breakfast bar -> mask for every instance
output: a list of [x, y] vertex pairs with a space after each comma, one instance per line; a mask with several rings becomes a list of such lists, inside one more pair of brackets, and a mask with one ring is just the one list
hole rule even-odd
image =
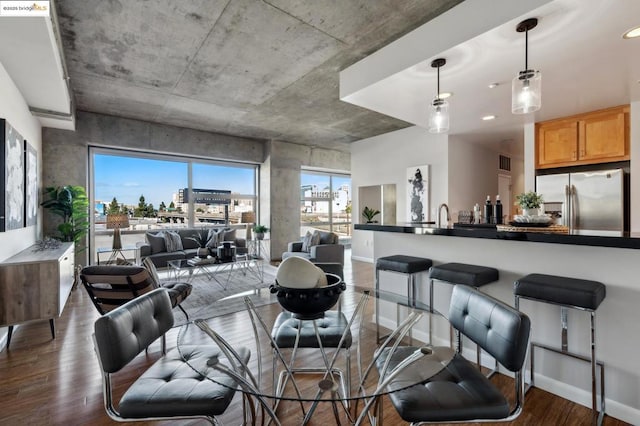
[[[640, 342], [636, 339], [640, 293], [637, 282], [640, 271], [640, 238], [634, 235], [606, 236], [572, 235], [535, 232], [501, 232], [491, 228], [439, 228], [427, 225], [406, 223], [394, 225], [360, 224], [355, 226], [356, 231], [372, 231], [374, 259], [392, 255], [410, 255], [432, 259], [434, 266], [450, 262], [466, 263], [499, 269], [499, 280], [482, 287], [482, 291], [514, 306], [514, 281], [529, 274], [545, 274], [602, 282], [606, 287], [606, 298], [597, 309], [597, 360], [605, 365], [606, 412], [614, 417], [635, 418], [640, 422], [640, 375], [635, 356], [640, 350]], [[536, 351], [535, 385], [543, 389], [591, 408], [591, 375], [588, 364], [551, 352]], [[559, 347], [561, 339], [560, 306], [523, 299], [519, 308], [532, 319], [532, 341], [553, 347]], [[568, 313], [568, 346], [570, 351], [586, 356], [590, 353], [590, 329], [587, 313], [572, 309]], [[403, 278], [388, 274], [383, 281], [380, 289], [401, 292], [407, 291]], [[417, 278], [415, 297], [419, 302], [429, 303], [429, 283], [426, 274]], [[433, 304], [436, 310], [442, 310], [450, 299], [451, 287], [438, 287]], [[475, 357], [475, 345], [465, 345], [468, 357]], [[483, 356], [482, 363], [488, 367], [493, 367], [493, 360]], [[434, 336], [445, 340], [449, 336]]]

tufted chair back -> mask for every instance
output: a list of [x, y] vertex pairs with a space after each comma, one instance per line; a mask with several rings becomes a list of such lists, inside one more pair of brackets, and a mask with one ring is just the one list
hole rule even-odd
[[174, 321], [170, 299], [167, 290], [160, 288], [148, 293], [143, 297], [136, 298], [97, 319], [94, 326], [97, 350], [104, 372], [109, 373], [117, 372], [132, 360], [155, 340], [163, 336], [173, 325]]
[[499, 301], [468, 286], [456, 285], [452, 294], [449, 313], [449, 319], [454, 328], [476, 343], [512, 372], [516, 372], [522, 368], [526, 355], [530, 329], [530, 320], [526, 315]]

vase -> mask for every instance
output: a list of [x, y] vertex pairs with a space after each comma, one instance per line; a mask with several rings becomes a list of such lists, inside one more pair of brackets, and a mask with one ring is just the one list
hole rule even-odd
[[255, 235], [256, 239], [259, 240], [263, 240], [265, 235], [264, 233], [260, 233], [256, 232]]
[[539, 212], [539, 209], [537, 208], [523, 208], [522, 211], [522, 215], [525, 216], [538, 216]]
[[206, 247], [200, 247], [199, 249], [198, 247], [196, 254], [199, 258], [206, 259], [209, 255], [210, 253], [208, 248]]

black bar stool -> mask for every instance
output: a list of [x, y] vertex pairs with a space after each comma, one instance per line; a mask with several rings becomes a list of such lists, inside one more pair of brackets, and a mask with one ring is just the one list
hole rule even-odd
[[[416, 289], [415, 278], [418, 273], [428, 271], [432, 264], [432, 259], [403, 255], [392, 255], [378, 258], [376, 262], [375, 279], [375, 287], [376, 293], [379, 289], [379, 271], [385, 271], [404, 274], [407, 274], [407, 302], [409, 306], [414, 306], [416, 301]], [[376, 298], [376, 337], [378, 342], [381, 340], [379, 328], [379, 306]]]
[[[495, 268], [477, 265], [452, 262], [434, 266], [430, 270], [429, 305], [433, 311], [434, 289], [434, 280], [441, 281], [452, 284], [460, 284], [472, 287], [478, 289], [483, 286], [499, 280], [499, 271]], [[481, 348], [477, 344], [477, 362], [478, 368], [480, 368]], [[496, 365], [493, 370], [487, 376], [493, 375], [497, 370], [497, 360]], [[429, 329], [430, 337], [432, 332], [432, 327], [430, 322]]]
[[[534, 347], [545, 349], [591, 363], [592, 387], [592, 409], [595, 417], [598, 413], [596, 387], [596, 365], [600, 367], [601, 397], [600, 412], [596, 422], [601, 425], [605, 411], [604, 364], [596, 360], [595, 331], [595, 311], [606, 296], [606, 286], [600, 282], [566, 277], [540, 274], [530, 274], [515, 281], [514, 286], [515, 306], [519, 311], [519, 299], [523, 298], [561, 306], [560, 307], [562, 332], [561, 339], [561, 350], [538, 343], [531, 342], [531, 365], [530, 386], [534, 387]], [[568, 351], [568, 331], [567, 308], [585, 311], [590, 313], [591, 323], [590, 341], [591, 345], [591, 352], [590, 357], [579, 355]]]

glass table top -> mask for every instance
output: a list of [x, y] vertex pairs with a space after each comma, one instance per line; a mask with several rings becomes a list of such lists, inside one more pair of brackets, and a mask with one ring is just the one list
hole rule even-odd
[[[277, 407], [280, 401], [298, 401], [305, 419], [309, 418], [318, 403], [330, 402], [349, 411], [350, 422], [354, 423], [359, 412], [365, 412], [375, 397], [423, 383], [446, 367], [456, 353], [449, 347], [449, 322], [439, 312], [430, 312], [429, 306], [419, 303], [412, 305], [405, 296], [357, 287], [347, 286], [338, 303], [325, 317], [314, 320], [299, 320], [282, 309], [275, 296], [262, 293], [222, 299], [211, 306], [212, 317], [217, 308], [229, 305], [241, 297], [245, 304], [236, 304], [238, 311], [215, 317], [208, 320], [197, 319], [181, 327], [178, 336], [178, 350], [196, 342], [217, 345], [220, 350], [219, 356], [209, 360], [204, 367], [200, 364], [189, 365], [206, 379], [215, 381], [221, 371], [235, 378], [239, 390], [258, 399], [260, 403], [272, 410], [272, 419], [277, 417]], [[283, 318], [290, 322], [292, 329], [300, 330], [299, 348], [279, 347], [274, 338], [273, 326], [281, 323]], [[340, 318], [342, 328], [334, 338], [333, 345], [323, 344], [324, 332], [330, 318]], [[237, 351], [241, 348], [249, 349], [251, 356], [246, 366], [242, 366]], [[447, 336], [446, 340], [431, 342], [429, 331], [429, 321], [435, 335]], [[378, 341], [376, 317], [382, 331], [391, 333]], [[348, 346], [350, 341], [351, 363], [345, 361], [344, 346]], [[308, 342], [314, 342], [314, 332], [317, 343], [311, 348]]]

